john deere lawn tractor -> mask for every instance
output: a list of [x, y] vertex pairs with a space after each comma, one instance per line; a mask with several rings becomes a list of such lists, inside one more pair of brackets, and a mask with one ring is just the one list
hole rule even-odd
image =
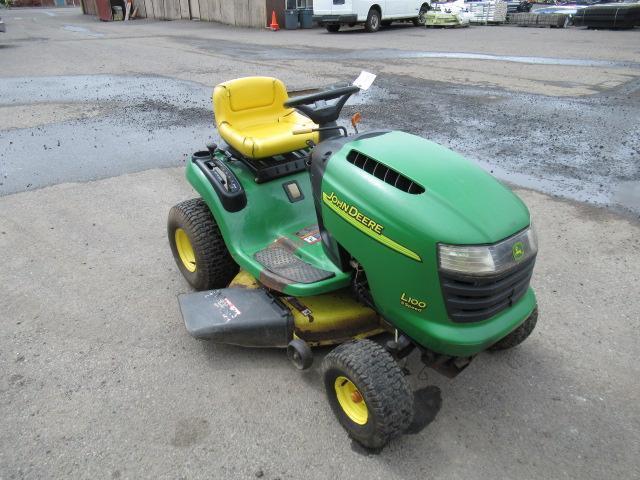
[[[353, 438], [368, 448], [380, 448], [408, 428], [414, 416], [413, 393], [397, 361], [417, 350], [426, 364], [452, 376], [464, 368], [479, 351], [511, 348], [524, 340], [534, 329], [537, 317], [536, 297], [529, 285], [538, 249], [527, 207], [516, 195], [470, 161], [435, 143], [401, 131], [379, 130], [357, 133], [351, 134], [336, 122], [347, 99], [360, 90], [356, 85], [341, 86], [289, 99], [284, 83], [274, 78], [252, 77], [229, 81], [214, 87], [213, 100], [216, 124], [225, 145], [209, 145], [207, 150], [195, 152], [186, 165], [186, 178], [201, 197], [174, 205], [168, 216], [168, 237], [180, 271], [196, 291], [178, 297], [187, 330], [195, 337], [240, 346], [285, 348], [294, 365], [302, 370], [312, 365], [314, 345], [338, 345], [321, 362], [328, 401], [341, 424]], [[366, 338], [388, 331], [386, 344]]]

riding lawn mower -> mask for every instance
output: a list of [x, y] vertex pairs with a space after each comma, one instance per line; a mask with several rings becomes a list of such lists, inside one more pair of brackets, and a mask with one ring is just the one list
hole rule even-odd
[[[365, 447], [379, 449], [406, 430], [414, 418], [414, 395], [398, 362], [416, 350], [425, 364], [452, 377], [465, 368], [478, 352], [511, 348], [529, 336], [537, 321], [537, 302], [530, 284], [538, 246], [527, 208], [516, 195], [472, 162], [438, 144], [401, 131], [381, 130], [358, 132], [356, 115], [352, 120], [353, 135], [337, 121], [345, 102], [361, 88], [351, 84], [290, 98], [284, 84], [273, 77], [247, 77], [216, 85], [213, 95], [215, 121], [224, 145], [209, 144], [206, 150], [195, 152], [186, 164], [186, 178], [201, 197], [174, 205], [168, 216], [168, 237], [178, 268], [196, 291], [178, 296], [187, 331], [196, 338], [249, 347], [283, 347], [297, 369], [308, 369], [314, 360], [311, 347], [338, 345], [325, 356], [321, 369], [330, 406], [349, 435]], [[387, 331], [387, 343], [369, 339]]]

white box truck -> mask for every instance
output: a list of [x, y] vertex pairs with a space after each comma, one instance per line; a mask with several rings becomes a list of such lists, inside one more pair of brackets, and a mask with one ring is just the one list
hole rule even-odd
[[365, 29], [369, 32], [377, 32], [381, 26], [386, 26], [395, 21], [412, 21], [416, 26], [425, 24], [426, 13], [430, 8], [430, 2], [423, 0], [382, 0], [376, 1], [354, 0], [314, 0], [313, 6], [314, 12], [313, 19], [330, 32], [337, 32], [342, 25], [353, 26], [357, 24], [364, 24]]

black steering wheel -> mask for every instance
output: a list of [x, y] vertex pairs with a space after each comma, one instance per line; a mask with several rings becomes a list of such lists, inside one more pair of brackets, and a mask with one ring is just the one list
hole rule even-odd
[[[361, 89], [357, 86], [349, 85], [351, 86], [339, 87], [307, 95], [290, 98], [284, 104], [285, 107], [292, 107], [297, 109], [306, 115], [315, 123], [322, 127], [322, 126], [336, 121], [344, 105], [350, 96], [357, 92]], [[340, 99], [337, 102], [328, 104], [328, 100]]]

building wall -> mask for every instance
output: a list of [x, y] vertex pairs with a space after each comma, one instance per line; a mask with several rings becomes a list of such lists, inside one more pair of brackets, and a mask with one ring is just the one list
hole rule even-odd
[[80, 0], [18, 0], [14, 0], [12, 3], [13, 6], [18, 7], [51, 7], [74, 6], [80, 6]]
[[[237, 26], [264, 28], [267, 24], [267, 9], [265, 0], [133, 0], [134, 8], [138, 8], [137, 16], [163, 20], [190, 19], [194, 18], [206, 21], [214, 21]], [[83, 9], [85, 14], [96, 15], [95, 0], [82, 0]], [[275, 0], [281, 2], [284, 6], [284, 0]]]

